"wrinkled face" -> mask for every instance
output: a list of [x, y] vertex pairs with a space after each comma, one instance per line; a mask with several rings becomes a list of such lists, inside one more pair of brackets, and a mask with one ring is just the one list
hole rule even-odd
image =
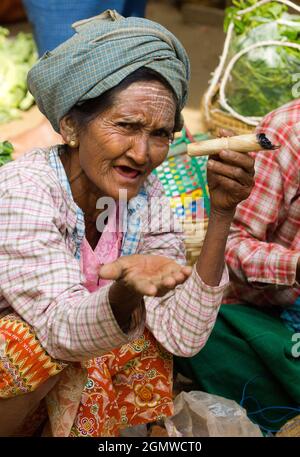
[[99, 196], [107, 196], [118, 199], [120, 189], [127, 189], [128, 199], [136, 195], [151, 171], [163, 162], [168, 152], [169, 143], [174, 127], [176, 105], [171, 91], [158, 81], [132, 83], [128, 88], [123, 90], [116, 96], [114, 105], [88, 124], [78, 135], [79, 143], [79, 158], [81, 167], [93, 185], [99, 189]]

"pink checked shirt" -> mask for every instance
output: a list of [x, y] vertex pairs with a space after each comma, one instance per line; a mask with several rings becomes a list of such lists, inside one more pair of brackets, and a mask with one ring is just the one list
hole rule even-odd
[[266, 134], [274, 144], [280, 144], [281, 148], [275, 151], [264, 151], [256, 154], [255, 165], [256, 171], [255, 186], [247, 200], [239, 204], [231, 229], [227, 245], [226, 259], [230, 270], [232, 280], [226, 302], [246, 302], [258, 305], [278, 305], [285, 306], [292, 305], [300, 294], [300, 287], [296, 280], [296, 268], [300, 253], [300, 98], [288, 104], [267, 116], [260, 125], [258, 131]]
[[[195, 269], [187, 281], [162, 298], [145, 297], [145, 305], [133, 313], [129, 333], [123, 333], [116, 322], [108, 300], [109, 284], [91, 293], [85, 286], [80, 261], [74, 258], [76, 248], [72, 234], [76, 225], [76, 204], [66, 192], [49, 162], [49, 150], [37, 149], [0, 169], [0, 310], [11, 308], [33, 326], [41, 343], [52, 357], [68, 361], [79, 361], [98, 356], [129, 342], [141, 335], [145, 324], [161, 344], [171, 353], [182, 356], [191, 356], [197, 353], [204, 345], [213, 327], [228, 279], [226, 268], [219, 286], [211, 287], [202, 282]], [[143, 229], [136, 252], [142, 254], [161, 254], [185, 263], [184, 247], [181, 236], [175, 233], [148, 229], [144, 220]], [[145, 184], [150, 198], [163, 197], [167, 206], [169, 201], [163, 196], [161, 183], [152, 175]], [[153, 217], [158, 220], [152, 225], [159, 228], [159, 207]]]

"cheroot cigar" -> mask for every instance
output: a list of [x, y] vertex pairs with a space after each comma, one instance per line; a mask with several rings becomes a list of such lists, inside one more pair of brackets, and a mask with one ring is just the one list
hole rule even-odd
[[263, 132], [259, 134], [247, 134], [236, 136], [229, 137], [225, 137], [202, 141], [197, 143], [192, 143], [187, 145], [187, 151], [188, 155], [193, 156], [201, 156], [208, 155], [217, 154], [223, 150], [227, 149], [239, 152], [253, 152], [263, 150], [274, 150], [279, 148], [279, 145], [273, 145]]

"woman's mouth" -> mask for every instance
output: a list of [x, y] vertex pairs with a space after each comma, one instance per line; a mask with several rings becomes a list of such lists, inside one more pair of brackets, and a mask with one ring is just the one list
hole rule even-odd
[[134, 180], [141, 176], [142, 173], [140, 171], [127, 166], [114, 166], [114, 170], [118, 173], [118, 175], [122, 176], [122, 177], [130, 180]]

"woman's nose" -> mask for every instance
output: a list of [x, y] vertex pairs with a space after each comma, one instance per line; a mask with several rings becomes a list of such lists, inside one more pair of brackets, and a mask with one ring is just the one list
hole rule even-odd
[[147, 163], [149, 159], [150, 151], [150, 147], [149, 136], [145, 134], [143, 135], [138, 135], [132, 139], [130, 147], [128, 150], [126, 155], [136, 162], [139, 165], [143, 165]]

